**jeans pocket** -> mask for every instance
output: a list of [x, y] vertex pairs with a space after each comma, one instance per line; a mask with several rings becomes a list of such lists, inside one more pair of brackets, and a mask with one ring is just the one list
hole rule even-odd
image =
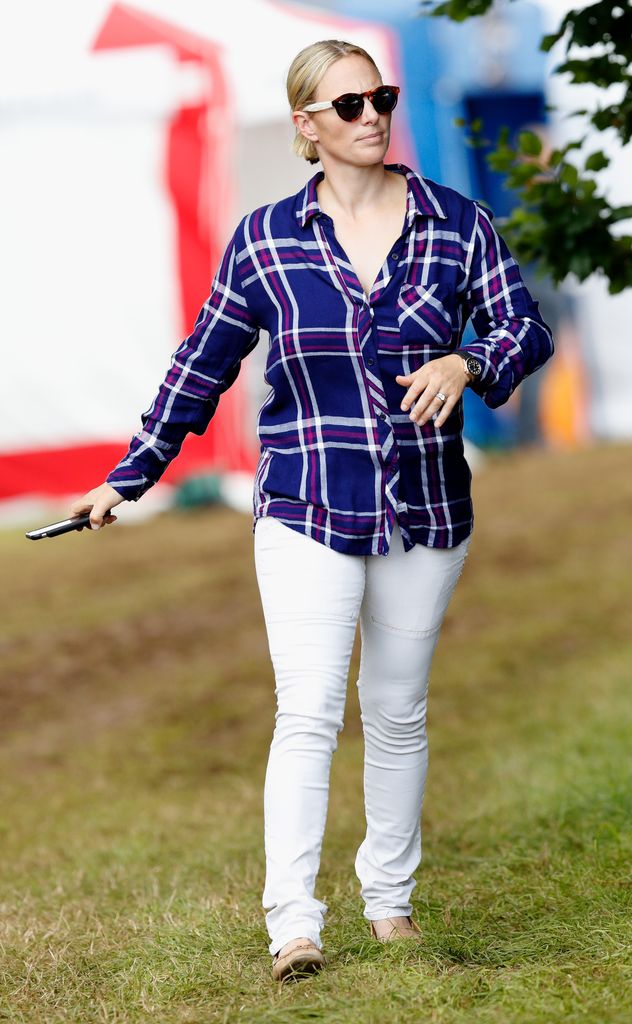
[[419, 581], [413, 592], [407, 587], [405, 593], [399, 592], [391, 602], [385, 601], [382, 595], [368, 610], [372, 623], [378, 628], [405, 639], [422, 639], [439, 633], [456, 584], [461, 574], [469, 550], [470, 535], [453, 548], [431, 549], [421, 552], [417, 567], [419, 574]]

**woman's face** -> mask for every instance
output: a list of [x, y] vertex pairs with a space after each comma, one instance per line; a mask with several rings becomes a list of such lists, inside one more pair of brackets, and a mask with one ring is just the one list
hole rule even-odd
[[[329, 156], [336, 160], [359, 166], [368, 166], [383, 161], [390, 139], [391, 113], [378, 115], [369, 99], [365, 97], [363, 113], [353, 122], [345, 122], [332, 107], [307, 114], [296, 112], [292, 115], [294, 122], [317, 147], [321, 161]], [[326, 71], [318, 86], [313, 102], [332, 100], [347, 92], [361, 93], [382, 85], [381, 77], [373, 65], [360, 55], [352, 54], [335, 61]]]

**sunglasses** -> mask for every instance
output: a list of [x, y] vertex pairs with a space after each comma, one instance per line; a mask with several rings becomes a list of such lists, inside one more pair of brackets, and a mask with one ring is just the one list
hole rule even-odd
[[346, 93], [331, 101], [325, 101], [312, 103], [302, 108], [306, 112], [318, 111], [333, 107], [341, 118], [348, 123], [357, 119], [363, 113], [365, 96], [369, 98], [377, 114], [383, 114], [390, 113], [397, 104], [400, 87], [383, 85], [375, 89], [366, 91], [362, 93]]

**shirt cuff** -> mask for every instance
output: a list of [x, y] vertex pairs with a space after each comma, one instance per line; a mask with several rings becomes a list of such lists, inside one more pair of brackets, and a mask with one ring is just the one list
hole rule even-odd
[[131, 501], [138, 501], [147, 490], [154, 486], [155, 481], [151, 481], [146, 477], [131, 468], [123, 468], [112, 471], [106, 478], [106, 482], [126, 500]]
[[476, 379], [468, 382], [468, 386], [479, 395], [483, 395], [489, 388], [496, 384], [499, 378], [498, 371], [489, 357], [489, 346], [482, 340], [478, 342], [476, 341], [458, 347], [460, 352], [466, 352], [479, 360], [482, 367], [482, 374]]

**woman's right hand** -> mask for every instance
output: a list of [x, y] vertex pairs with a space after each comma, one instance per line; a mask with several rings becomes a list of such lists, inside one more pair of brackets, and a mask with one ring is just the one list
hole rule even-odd
[[91, 490], [71, 504], [70, 513], [73, 517], [90, 512], [90, 529], [96, 530], [105, 525], [115, 522], [118, 517], [111, 515], [106, 516], [106, 512], [122, 502], [126, 499], [107, 483], [103, 484]]

